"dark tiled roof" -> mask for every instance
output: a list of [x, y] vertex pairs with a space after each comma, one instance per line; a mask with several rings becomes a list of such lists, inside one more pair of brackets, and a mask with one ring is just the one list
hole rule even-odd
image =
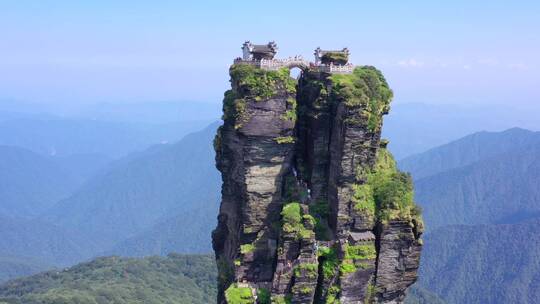
[[253, 45], [253, 51], [251, 52], [258, 53], [275, 53], [275, 50], [271, 47], [268, 45]]
[[346, 51], [342, 50], [321, 50], [321, 54], [323, 55], [329, 53], [347, 53]]

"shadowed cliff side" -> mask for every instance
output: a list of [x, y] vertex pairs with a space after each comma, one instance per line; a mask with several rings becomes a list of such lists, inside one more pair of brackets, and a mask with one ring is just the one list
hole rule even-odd
[[386, 148], [387, 142], [380, 139], [382, 116], [388, 112], [392, 94], [382, 74], [373, 67], [357, 67], [349, 74], [332, 74], [305, 67], [297, 82], [291, 78], [287, 68], [271, 71], [238, 62], [230, 68], [232, 89], [225, 93], [223, 112], [224, 124], [218, 131], [215, 141], [217, 167], [222, 174], [222, 200], [217, 227], [213, 234], [213, 246], [216, 253], [219, 275], [218, 303], [402, 303], [407, 289], [416, 280], [422, 242], [420, 238], [423, 228], [420, 211], [414, 202], [411, 176], [397, 170], [394, 160]]

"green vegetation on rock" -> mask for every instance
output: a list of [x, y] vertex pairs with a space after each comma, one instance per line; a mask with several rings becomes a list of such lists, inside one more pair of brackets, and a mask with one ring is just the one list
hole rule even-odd
[[[217, 280], [218, 284], [218, 288], [223, 289], [231, 283], [234, 277], [234, 271], [233, 266], [220, 256], [216, 261], [218, 272], [218, 276]], [[241, 265], [241, 260], [237, 259], [233, 261], [234, 265], [238, 266]]]
[[335, 276], [336, 272], [339, 262], [336, 249], [332, 247], [332, 248], [321, 246], [317, 251], [318, 256], [322, 258], [322, 263], [321, 263], [323, 279], [329, 279]]
[[296, 122], [297, 116], [297, 102], [295, 98], [291, 97], [290, 96], [287, 100], [288, 110], [283, 114], [281, 118], [284, 120], [288, 120], [294, 122]]
[[373, 282], [370, 282], [366, 289], [364, 304], [371, 304], [375, 302], [376, 287]]
[[314, 229], [316, 236], [317, 240], [330, 240], [331, 236], [330, 231], [327, 220], [328, 220], [329, 208], [327, 201], [321, 200], [313, 202], [309, 205], [309, 212], [313, 217], [315, 221], [315, 225]]
[[227, 301], [228, 304], [254, 304], [255, 300], [253, 296], [251, 288], [247, 287], [240, 287], [239, 288], [237, 284], [232, 284], [225, 292], [225, 297]]
[[304, 275], [311, 279], [317, 278], [318, 264], [312, 263], [303, 263], [295, 267], [293, 272], [296, 277], [300, 277]]
[[255, 247], [253, 244], [244, 244], [240, 246], [241, 255], [242, 254], [246, 254], [254, 251]]
[[[288, 94], [294, 94], [296, 91], [296, 80], [290, 77], [290, 72], [288, 68], [283, 68], [276, 71], [269, 71], [245, 64], [235, 64], [230, 69], [231, 80], [237, 87], [233, 86], [234, 89], [226, 91], [223, 102], [223, 120], [232, 119], [236, 129], [241, 128], [244, 122], [248, 100], [263, 101], [277, 94], [280, 90], [284, 90]], [[288, 101], [290, 109], [283, 115], [283, 119], [295, 121], [296, 117], [296, 103], [295, 99], [291, 97]]]
[[277, 296], [272, 296], [271, 303], [274, 304], [290, 304], [291, 302], [292, 297], [289, 295], [285, 296], [279, 295], [275, 295]]
[[221, 151], [222, 145], [222, 132], [223, 126], [219, 126], [216, 132], [216, 134], [213, 140], [213, 144], [214, 150], [216, 153], [220, 151]]
[[265, 288], [259, 288], [257, 291], [257, 303], [260, 304], [271, 304], [271, 294], [269, 290]]
[[355, 68], [352, 74], [334, 74], [329, 77], [333, 84], [331, 95], [335, 98], [344, 102], [348, 107], [355, 108], [364, 108], [363, 114], [368, 118], [368, 129], [373, 132], [377, 132], [380, 128], [383, 114], [388, 112], [390, 104], [393, 94], [381, 72], [375, 68], [370, 66], [366, 66]]
[[305, 227], [304, 220], [304, 215], [301, 207], [298, 202], [291, 202], [283, 207], [281, 214], [282, 218], [282, 230], [286, 233], [291, 234], [295, 234], [298, 239], [309, 238], [315, 234], [311, 229]]
[[223, 102], [223, 115], [222, 119], [225, 120], [232, 119], [235, 123], [235, 129], [241, 128], [244, 121], [244, 116], [246, 108], [246, 101], [244, 98], [240, 98], [234, 90], [227, 90], [225, 94]]
[[371, 259], [375, 259], [376, 257], [376, 249], [374, 244], [349, 245], [347, 243], [345, 246], [345, 259], [360, 260]]
[[296, 80], [290, 77], [290, 70], [287, 68], [282, 68], [276, 71], [272, 71], [264, 70], [254, 66], [246, 64], [236, 64], [230, 67], [230, 73], [233, 83], [236, 83], [240, 92], [245, 92], [246, 96], [253, 97], [256, 101], [260, 101], [272, 97], [281, 89], [285, 90], [287, 93], [294, 94], [296, 91]]
[[342, 275], [354, 272], [359, 268], [366, 269], [372, 266], [369, 264], [361, 261], [368, 260], [372, 260], [376, 258], [377, 254], [375, 246], [372, 242], [368, 244], [353, 245], [345, 244], [344, 249], [345, 254], [341, 265], [340, 266], [340, 271]]
[[277, 137], [273, 139], [279, 144], [288, 144], [293, 143], [295, 142], [295, 138], [292, 136], [287, 136], [283, 137]]
[[415, 220], [419, 228], [423, 226], [420, 207], [415, 204], [414, 199], [413, 183], [410, 174], [399, 171], [393, 158], [389, 151], [384, 148], [379, 148], [377, 155], [377, 159], [374, 167], [370, 170], [366, 170], [362, 168], [358, 168], [357, 179], [364, 180], [364, 184], [359, 184], [353, 185], [354, 194], [352, 199], [356, 210], [370, 214], [374, 213], [380, 222], [385, 223], [391, 220]]
[[376, 207], [375, 200], [373, 194], [373, 190], [369, 184], [354, 184], [353, 189], [354, 193], [353, 194], [352, 201], [354, 204], [354, 208], [358, 211], [362, 212], [370, 216], [374, 216]]
[[337, 285], [332, 285], [329, 289], [328, 291], [326, 300], [325, 304], [340, 304], [340, 300], [338, 299], [338, 295], [341, 290], [340, 289]]

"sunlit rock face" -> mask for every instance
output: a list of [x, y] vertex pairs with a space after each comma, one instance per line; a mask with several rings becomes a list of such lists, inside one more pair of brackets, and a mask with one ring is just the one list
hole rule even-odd
[[223, 126], [219, 129], [214, 143], [217, 167], [223, 176], [222, 200], [217, 227], [213, 234], [213, 244], [219, 269], [219, 290], [218, 303], [402, 303], [408, 287], [416, 281], [422, 242], [420, 238], [423, 228], [420, 211], [413, 201], [412, 181], [409, 175], [398, 171], [391, 155], [386, 149], [387, 141], [380, 139], [383, 116], [388, 113], [392, 94], [382, 74], [373, 67], [356, 67], [352, 73], [332, 74], [305, 67], [298, 80], [292, 79], [287, 68], [271, 71], [238, 62], [230, 68], [231, 90], [226, 91], [223, 106]]

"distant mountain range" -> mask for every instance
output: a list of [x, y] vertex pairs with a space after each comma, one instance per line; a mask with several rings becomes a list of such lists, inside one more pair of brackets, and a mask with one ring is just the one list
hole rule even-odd
[[79, 102], [61, 103], [28, 102], [17, 100], [0, 99], [0, 120], [27, 117], [35, 118], [44, 117], [53, 117], [70, 118], [76, 120], [87, 120], [132, 123], [165, 124], [180, 122], [207, 121], [214, 121], [220, 118], [222, 111], [221, 106], [221, 100], [214, 102], [172, 101], [125, 102], [77, 103]]
[[121, 157], [138, 150], [143, 150], [154, 144], [172, 142], [176, 142], [187, 134], [201, 129], [213, 121], [212, 120], [166, 123], [168, 124], [114, 122], [84, 119], [61, 118], [57, 117], [37, 118], [24, 117], [10, 120], [0, 121], [0, 145], [16, 146], [28, 149], [41, 154], [55, 156], [69, 156], [75, 154], [98, 154], [113, 158]]
[[28, 218], [39, 215], [58, 201], [71, 193], [109, 161], [107, 157], [99, 155], [72, 155], [68, 157], [52, 157], [44, 156], [22, 148], [7, 146], [0, 146], [0, 215], [22, 217]]
[[99, 241], [90, 239], [85, 235], [73, 230], [66, 229], [55, 224], [34, 219], [18, 219], [6, 217], [0, 217], [0, 257], [14, 257], [31, 258], [45, 265], [55, 265], [60, 266], [69, 265], [90, 258], [103, 247]]
[[181, 253], [208, 253], [212, 251], [211, 242], [211, 233], [216, 224], [216, 219], [217, 205], [211, 202], [206, 203], [202, 202], [197, 209], [186, 211], [172, 218], [167, 219], [156, 224], [143, 232], [118, 243], [114, 248], [104, 253], [107, 255], [114, 255], [138, 257], [153, 255], [159, 255], [164, 256], [172, 252]]
[[540, 232], [540, 133], [519, 129], [511, 129], [499, 133], [480, 132], [445, 145], [405, 159], [400, 163], [400, 167], [411, 172], [416, 179], [416, 199], [422, 205], [427, 229], [422, 256], [420, 279], [418, 285], [437, 294], [448, 303], [538, 303], [540, 296], [538, 269], [540, 262], [540, 243], [537, 239]]
[[[34, 151], [47, 154], [98, 153], [114, 157], [123, 156], [136, 150], [142, 150], [150, 145], [164, 141], [175, 142], [187, 134], [198, 130], [221, 117], [221, 105], [219, 101], [212, 102], [162, 101], [130, 103], [62, 104], [48, 104], [0, 100], [0, 144], [24, 147]], [[499, 131], [518, 126], [534, 130], [540, 130], [540, 122], [537, 118], [538, 109], [511, 107], [491, 104], [487, 105], [402, 103], [393, 105], [391, 113], [384, 119], [383, 136], [390, 139], [389, 147], [397, 160], [432, 148], [481, 130]]]
[[[74, 157], [47, 157], [19, 148], [0, 149], [0, 166], [6, 167], [0, 174], [6, 182], [1, 183], [0, 192], [3, 198], [0, 203], [5, 219], [0, 217], [0, 257], [24, 257], [38, 260], [41, 264], [61, 266], [68, 265], [105, 253], [120, 253], [133, 256], [143, 256], [155, 254], [165, 255], [171, 252], [204, 253], [211, 251], [210, 234], [215, 224], [219, 198], [220, 179], [215, 168], [212, 141], [218, 124], [214, 124], [199, 132], [193, 133], [177, 143], [157, 145], [139, 153], [135, 153], [108, 164], [100, 170], [94, 170], [93, 176], [80, 185], [79, 178], [72, 178], [69, 169]], [[86, 161], [78, 161], [82, 173], [89, 173], [91, 157]], [[6, 262], [0, 272], [19, 267], [20, 263], [10, 264]], [[19, 200], [8, 201], [9, 195]]]
[[[215, 226], [221, 183], [214, 165], [212, 142], [217, 123], [172, 144], [151, 145], [159, 136], [139, 141], [142, 132], [124, 133], [105, 123], [95, 141], [68, 129], [77, 130], [76, 124], [63, 122], [46, 123], [40, 113], [35, 123], [22, 122], [30, 117], [13, 115], [0, 121], [0, 139], [13, 144], [22, 143], [23, 148], [0, 145], [0, 281], [82, 261], [97, 255], [114, 254], [129, 256], [167, 255], [172, 252], [204, 253], [211, 251], [210, 232]], [[408, 299], [408, 304], [443, 303], [536, 303], [540, 297], [536, 275], [538, 271], [540, 244], [536, 239], [540, 214], [540, 133], [515, 128], [500, 132], [478, 132], [419, 154], [409, 155], [422, 147], [430, 147], [440, 140], [459, 138], [466, 129], [476, 125], [458, 126], [457, 131], [448, 131], [449, 126], [428, 119], [422, 129], [409, 128], [414, 111], [404, 106], [401, 118], [389, 118], [384, 124], [396, 155], [408, 156], [399, 161], [400, 168], [412, 172], [416, 186], [416, 199], [423, 207], [427, 228], [419, 283]], [[52, 132], [63, 146], [53, 157], [50, 148], [51, 137], [45, 134]], [[443, 115], [441, 121], [449, 121], [454, 128], [457, 122]], [[410, 136], [412, 146], [402, 139]], [[395, 106], [394, 113], [399, 114], [401, 106]], [[2, 130], [1, 126], [11, 126], [9, 131]], [[116, 121], [115, 126], [130, 124]], [[444, 129], [439, 138], [435, 134]], [[157, 130], [164, 125], [154, 125]]]
[[517, 126], [533, 130], [540, 130], [540, 121], [536, 118], [540, 111], [539, 107], [533, 108], [520, 108], [516, 106], [506, 106], [490, 104], [486, 105], [479, 104], [475, 105], [460, 104], [444, 105], [413, 103], [393, 104], [389, 116], [384, 118], [383, 137], [390, 139], [389, 148], [396, 159], [400, 160], [408, 156], [422, 152], [479, 131], [494, 131], [499, 132]]
[[158, 146], [136, 155], [133, 159], [121, 160], [107, 171], [95, 177], [66, 199], [61, 201], [44, 215], [43, 219], [67, 228], [75, 229], [114, 243], [136, 235], [158, 223], [174, 216], [199, 209], [201, 205], [209, 206], [208, 212], [217, 212], [220, 179], [215, 168], [212, 140], [218, 124], [214, 124], [202, 131], [188, 135], [176, 144]]
[[417, 199], [425, 208], [425, 220], [429, 229], [452, 224], [477, 224], [498, 223], [528, 218], [532, 215], [536, 216], [540, 208], [540, 146], [540, 132], [533, 132], [521, 129], [513, 129], [498, 133], [481, 132], [464, 138], [421, 154], [404, 159], [400, 164], [401, 169], [412, 173], [416, 180]]
[[514, 128], [501, 132], [480, 132], [469, 135], [457, 140], [435, 148], [423, 153], [411, 156], [404, 159], [399, 162], [400, 168], [413, 174], [413, 178], [416, 180], [442, 172], [457, 168], [466, 166], [498, 155], [519, 152], [526, 152], [540, 144], [540, 133], [518, 128]]

